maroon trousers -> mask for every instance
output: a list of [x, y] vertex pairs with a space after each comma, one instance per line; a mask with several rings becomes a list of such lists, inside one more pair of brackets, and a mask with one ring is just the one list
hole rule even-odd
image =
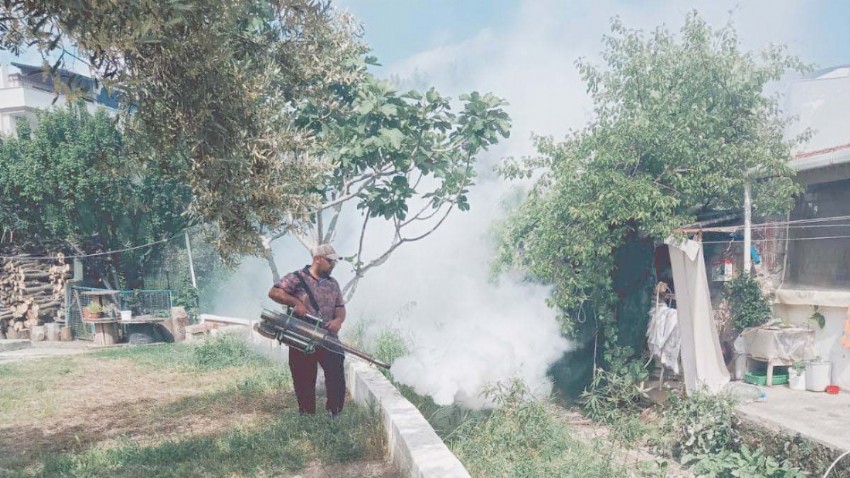
[[317, 366], [321, 365], [324, 372], [327, 396], [326, 410], [335, 415], [342, 411], [344, 404], [345, 392], [344, 357], [341, 353], [330, 352], [322, 347], [317, 347], [314, 353], [306, 354], [290, 346], [289, 351], [289, 365], [293, 378], [294, 387], [299, 407], [299, 411], [303, 414], [316, 414], [316, 392]]

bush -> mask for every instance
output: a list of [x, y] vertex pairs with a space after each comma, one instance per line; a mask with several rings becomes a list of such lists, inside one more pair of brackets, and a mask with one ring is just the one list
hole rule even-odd
[[722, 396], [714, 396], [704, 393], [696, 393], [689, 397], [670, 396], [669, 407], [663, 412], [662, 430], [667, 438], [666, 451], [677, 457], [683, 457], [687, 455], [698, 456], [716, 453], [728, 448], [736, 448], [741, 442], [735, 427], [734, 403], [730, 398]]
[[625, 415], [635, 415], [643, 409], [642, 404], [647, 401], [649, 389], [644, 387], [647, 374], [623, 375], [597, 368], [596, 374], [585, 391], [581, 393], [581, 400], [584, 411], [593, 421], [605, 423], [611, 425], [620, 420]]
[[683, 398], [671, 395], [669, 408], [665, 412], [662, 424], [663, 436], [668, 440], [665, 451], [679, 457], [682, 463], [692, 468], [697, 475], [720, 478], [746, 477], [757, 478], [794, 478], [806, 476], [802, 471], [786, 462], [781, 463], [760, 447], [750, 447], [742, 443], [740, 424], [734, 412], [734, 402], [730, 397], [709, 395], [704, 393], [696, 393], [692, 396]]
[[797, 468], [780, 463], [774, 458], [765, 454], [761, 448], [751, 449], [744, 444], [739, 451], [723, 450], [713, 455], [689, 456], [683, 457], [683, 463], [693, 465], [693, 471], [699, 476], [704, 476], [720, 478], [736, 478], [740, 477], [757, 478], [803, 478], [807, 475]]
[[762, 292], [758, 282], [750, 275], [742, 274], [729, 282], [724, 292], [724, 298], [728, 301], [733, 328], [740, 331], [748, 327], [752, 327], [764, 324], [772, 317], [771, 309], [768, 299]]

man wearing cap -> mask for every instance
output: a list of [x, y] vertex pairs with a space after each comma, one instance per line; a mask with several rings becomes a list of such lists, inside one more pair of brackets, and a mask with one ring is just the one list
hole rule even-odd
[[[341, 291], [338, 282], [330, 275], [340, 257], [330, 244], [322, 244], [312, 249], [312, 263], [283, 277], [269, 292], [269, 297], [276, 302], [293, 307], [295, 316], [303, 316], [307, 314], [320, 318], [332, 335], [336, 336], [345, 319], [346, 313]], [[326, 410], [334, 417], [342, 411], [345, 397], [344, 356], [341, 352], [334, 352], [318, 346], [312, 354], [307, 354], [290, 346], [289, 351], [289, 365], [292, 373], [294, 387], [301, 414], [316, 414], [316, 391], [317, 365], [321, 365], [324, 372], [327, 392]]]

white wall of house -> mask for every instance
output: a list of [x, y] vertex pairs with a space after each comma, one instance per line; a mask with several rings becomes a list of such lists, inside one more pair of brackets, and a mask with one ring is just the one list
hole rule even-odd
[[[825, 316], [825, 325], [823, 329], [819, 329], [817, 325], [807, 319], [814, 313], [811, 304], [788, 304], [776, 303], [774, 307], [774, 316], [788, 320], [792, 323], [815, 329], [815, 350], [821, 357], [832, 363], [832, 383], [839, 385], [844, 390], [850, 389], [850, 349], [843, 347], [842, 342], [845, 321], [849, 318], [848, 313], [848, 307], [835, 305], [831, 306], [820, 305], [818, 311]], [[837, 304], [834, 300], [822, 301], [814, 294], [811, 298], [811, 303], [826, 302]], [[850, 297], [850, 292], [846, 292], [846, 296]]]
[[847, 113], [850, 102], [850, 67], [844, 66], [827, 68], [813, 73], [793, 83], [790, 87], [783, 109], [791, 116], [796, 116], [797, 120], [789, 125], [787, 135], [792, 137], [803, 132], [807, 129], [811, 129], [813, 134], [809, 141], [801, 147], [799, 151], [815, 151], [849, 143], [850, 117]]
[[[16, 135], [15, 125], [18, 118], [27, 118], [34, 127], [36, 123], [36, 112], [40, 110], [49, 110], [55, 108], [63, 108], [67, 103], [65, 95], [56, 96], [53, 91], [49, 91], [38, 85], [28, 81], [19, 73], [17, 68], [7, 65], [0, 65], [0, 135], [8, 137]], [[87, 102], [87, 108], [92, 114], [99, 108], [105, 108], [93, 102]]]

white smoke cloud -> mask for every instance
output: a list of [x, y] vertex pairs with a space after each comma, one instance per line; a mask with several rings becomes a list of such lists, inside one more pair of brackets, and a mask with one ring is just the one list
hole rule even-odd
[[[481, 180], [470, 195], [472, 211], [454, 214], [439, 230], [421, 242], [401, 247], [386, 264], [368, 273], [348, 307], [350, 322], [367, 319], [373, 332], [389, 325], [412, 338], [413, 353], [396, 361], [392, 369], [393, 377], [444, 404], [456, 402], [475, 407], [485, 405], [480, 393], [486, 386], [519, 378], [541, 397], [551, 390], [546, 369], [570, 347], [559, 334], [555, 311], [544, 305], [549, 289], [504, 277], [496, 285], [488, 280], [489, 265], [495, 253], [487, 232], [503, 212], [497, 206], [510, 185], [491, 174], [488, 168], [502, 157], [532, 155], [531, 132], [562, 137], [571, 129], [581, 129], [591, 117], [591, 104], [573, 62], [580, 56], [600, 65], [601, 37], [608, 32], [610, 17], [618, 14], [628, 27], [650, 30], [662, 24], [677, 32], [689, 10], [698, 7], [703, 17], [716, 27], [728, 22], [730, 9], [744, 48], [759, 49], [771, 42], [788, 44], [792, 53], [804, 54], [809, 45], [804, 34], [811, 15], [805, 2], [706, 2], [640, 2], [640, 7], [612, 0], [591, 3], [524, 1], [514, 24], [505, 31], [483, 30], [471, 33], [466, 39], [418, 53], [387, 67], [386, 74], [406, 78], [426, 79], [443, 93], [454, 96], [471, 90], [490, 91], [508, 100], [514, 124], [511, 138], [485, 156]], [[282, 272], [304, 264], [308, 256], [294, 243], [277, 246]], [[336, 246], [341, 255], [355, 253], [356, 228], [342, 226]], [[251, 273], [249, 290], [258, 290], [263, 298], [272, 279], [267, 267], [259, 261], [261, 272]], [[343, 284], [347, 275], [343, 264], [335, 274]], [[410, 309], [399, 320], [397, 310]], [[246, 263], [245, 273], [258, 265]], [[232, 298], [238, 295], [238, 286], [233, 288]], [[370, 236], [379, 238], [380, 228]]]

